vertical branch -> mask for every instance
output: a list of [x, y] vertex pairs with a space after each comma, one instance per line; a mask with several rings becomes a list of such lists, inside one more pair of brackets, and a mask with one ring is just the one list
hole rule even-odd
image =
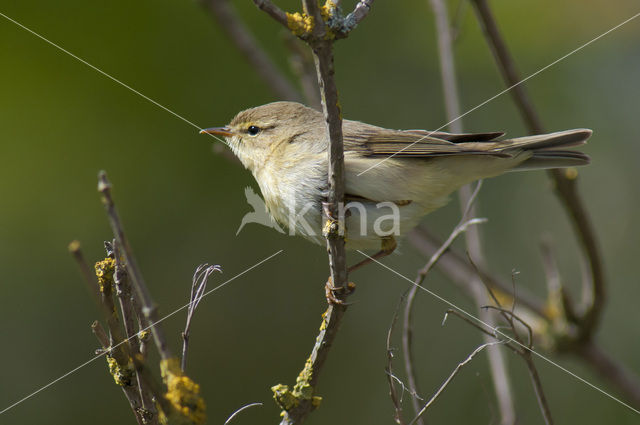
[[[586, 306], [586, 311], [580, 319], [580, 332], [579, 339], [586, 340], [590, 339], [600, 320], [606, 296], [604, 269], [598, 243], [592, 223], [584, 204], [577, 191], [577, 181], [575, 175], [570, 175], [561, 170], [554, 169], [549, 172], [555, 184], [555, 191], [571, 220], [574, 230], [587, 257], [590, 269], [590, 284], [584, 286], [591, 288], [592, 294], [588, 299], [592, 300], [590, 305]], [[494, 17], [486, 0], [471, 0], [497, 64], [505, 83], [509, 86], [512, 97], [521, 115], [527, 126], [532, 133], [543, 133], [544, 129], [540, 119], [520, 78], [513, 59], [501, 35]]]
[[327, 31], [317, 0], [303, 0], [303, 6], [307, 15], [313, 18], [314, 23], [309, 44], [313, 51], [320, 90], [322, 106], [327, 126], [327, 133], [329, 137], [328, 168], [328, 178], [329, 188], [326, 206], [328, 216], [323, 227], [324, 233], [327, 239], [327, 246], [329, 254], [329, 264], [332, 282], [335, 287], [346, 289], [341, 294], [347, 294], [347, 275], [343, 217], [339, 217], [339, 206], [344, 200], [344, 155], [341, 112], [338, 97], [338, 93], [334, 78], [334, 62], [332, 45], [333, 41], [327, 38]]
[[[460, 109], [453, 53], [451, 29], [446, 6], [443, 0], [430, 0], [435, 15], [444, 97], [446, 107], [447, 119], [450, 123], [450, 132], [462, 133], [462, 122], [460, 118]], [[488, 356], [492, 378], [501, 416], [501, 424], [511, 424], [515, 422], [515, 412], [506, 363], [503, 352], [497, 346], [488, 346]], [[469, 283], [479, 314], [480, 319], [491, 326], [495, 326], [495, 319], [492, 313], [480, 307], [488, 301], [478, 276], [474, 276], [473, 280]], [[479, 230], [475, 227], [468, 230], [465, 234], [465, 238], [468, 251], [471, 257], [480, 264], [484, 264], [484, 258]], [[467, 185], [460, 189], [459, 194], [460, 204], [463, 206], [468, 204], [471, 197], [471, 187]], [[469, 212], [471, 216], [475, 216], [475, 205], [471, 204]], [[484, 335], [485, 344], [492, 339]]]
[[358, 3], [352, 13], [345, 18], [341, 17], [336, 3], [327, 2], [321, 11], [317, 0], [302, 0], [303, 12], [291, 14], [283, 11], [268, 0], [253, 0], [257, 7], [264, 11], [308, 44], [313, 51], [323, 110], [326, 122], [329, 141], [328, 158], [328, 189], [327, 202], [322, 205], [326, 216], [323, 226], [323, 233], [327, 240], [330, 274], [330, 284], [337, 289], [336, 296], [338, 303], [331, 303], [323, 316], [323, 322], [311, 354], [292, 391], [285, 385], [278, 385], [273, 388], [276, 400], [283, 409], [283, 424], [300, 424], [319, 403], [319, 398], [313, 395], [320, 371], [326, 359], [346, 309], [344, 301], [349, 294], [347, 276], [344, 230], [344, 217], [341, 218], [339, 205], [344, 201], [345, 182], [342, 120], [337, 89], [334, 79], [335, 72], [332, 46], [335, 39], [344, 38], [367, 14], [373, 0], [363, 0]]

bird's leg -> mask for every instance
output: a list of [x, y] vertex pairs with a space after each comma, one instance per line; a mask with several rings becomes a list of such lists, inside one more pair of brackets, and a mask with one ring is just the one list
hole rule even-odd
[[397, 246], [397, 242], [393, 236], [391, 236], [381, 239], [381, 249], [377, 252], [352, 266], [348, 268], [348, 274], [374, 261], [387, 256], [394, 252]]
[[[394, 238], [391, 236], [381, 240], [381, 247], [380, 251], [350, 267], [347, 270], [348, 274], [376, 260], [391, 254], [397, 248], [397, 243]], [[340, 291], [347, 290], [349, 294], [355, 290], [356, 286], [353, 282], [349, 282], [346, 288], [342, 287], [335, 287], [330, 276], [325, 286], [325, 293], [328, 304], [339, 304], [343, 306], [344, 302], [336, 297], [336, 292]]]

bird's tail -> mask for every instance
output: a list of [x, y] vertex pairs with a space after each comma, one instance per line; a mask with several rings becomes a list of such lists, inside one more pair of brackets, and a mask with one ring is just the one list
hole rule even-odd
[[496, 150], [507, 154], [514, 151], [525, 151], [533, 153], [530, 157], [512, 170], [517, 171], [535, 169], [562, 168], [585, 165], [590, 164], [590, 156], [578, 151], [565, 150], [568, 148], [583, 145], [593, 132], [588, 129], [575, 129], [546, 134], [529, 136], [497, 142]]

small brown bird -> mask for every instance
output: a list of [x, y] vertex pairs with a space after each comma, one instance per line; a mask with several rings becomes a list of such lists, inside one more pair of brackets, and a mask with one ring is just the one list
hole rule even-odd
[[[568, 167], [589, 164], [589, 157], [582, 153], [565, 149], [584, 144], [593, 132], [588, 129], [577, 129], [497, 141], [503, 133], [454, 134], [421, 130], [391, 130], [356, 121], [343, 120], [346, 197], [344, 209], [346, 220], [346, 247], [352, 249], [381, 249], [379, 257], [395, 250], [395, 237], [411, 230], [424, 215], [446, 204], [451, 193], [465, 184], [511, 171]], [[260, 188], [270, 215], [293, 234], [298, 234], [316, 243], [325, 244], [322, 234], [322, 202], [326, 200], [329, 139], [323, 114], [302, 104], [291, 102], [276, 102], [241, 111], [226, 127], [204, 129], [200, 132], [224, 137], [228, 145], [246, 168], [252, 172]]]

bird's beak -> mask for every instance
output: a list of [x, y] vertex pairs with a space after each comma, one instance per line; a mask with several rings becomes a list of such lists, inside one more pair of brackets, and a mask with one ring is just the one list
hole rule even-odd
[[198, 133], [202, 134], [206, 134], [217, 135], [225, 137], [229, 137], [233, 136], [233, 134], [229, 128], [225, 126], [226, 127], [215, 127], [204, 129], [203, 129]]

